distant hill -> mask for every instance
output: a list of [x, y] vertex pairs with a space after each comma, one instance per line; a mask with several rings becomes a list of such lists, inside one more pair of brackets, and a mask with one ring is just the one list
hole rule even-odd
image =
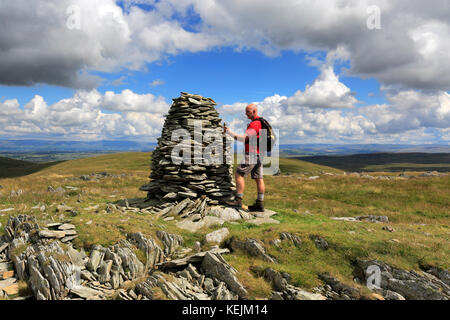
[[371, 172], [378, 171], [396, 172], [403, 171], [431, 171], [450, 172], [450, 153], [376, 153], [372, 154], [362, 154], [339, 156], [317, 156], [301, 157], [295, 158], [305, 161], [313, 163], [332, 167], [347, 171], [357, 171], [355, 172], [367, 171]]
[[[75, 153], [100, 153], [123, 152], [131, 152], [135, 151], [144, 152], [153, 151], [157, 144], [156, 141], [107, 140], [91, 141], [67, 141], [45, 140], [37, 140], [30, 139], [26, 140], [0, 140], [0, 153], [62, 153], [66, 152]], [[433, 144], [431, 145], [413, 145], [391, 144], [280, 144], [279, 147], [281, 157], [288, 157], [314, 155], [340, 155], [363, 154], [386, 152], [390, 152], [394, 153], [401, 152], [450, 153], [450, 146]]]
[[413, 145], [391, 144], [348, 144], [344, 145], [340, 144], [281, 144], [279, 147], [280, 157], [289, 157], [333, 155], [347, 155], [362, 154], [385, 153], [450, 153], [450, 145], [439, 145], [435, 144], [427, 145]]
[[[119, 153], [100, 155], [65, 161], [59, 161], [44, 163], [35, 163], [28, 161], [19, 160], [0, 157], [0, 178], [6, 178], [23, 176], [40, 171], [40, 174], [47, 174], [65, 172], [71, 172], [78, 175], [87, 174], [95, 172], [107, 171], [111, 173], [119, 173], [131, 170], [136, 171], [143, 171], [146, 175], [150, 168], [151, 156], [151, 152], [127, 152], [125, 153]], [[294, 174], [298, 173], [311, 174], [320, 174], [324, 172], [335, 173], [340, 173], [341, 170], [296, 159], [284, 158], [279, 158], [279, 165], [282, 174]]]
[[117, 151], [115, 152], [124, 151], [150, 151], [154, 149], [157, 143], [153, 142], [142, 142], [123, 140], [111, 140], [89, 141], [63, 141], [41, 140], [0, 140], [0, 152], [9, 152], [13, 153], [28, 152], [72, 152], [76, 153], [83, 152], [104, 152]]
[[46, 168], [55, 165], [61, 162], [36, 163], [31, 162], [27, 161], [12, 159], [4, 157], [0, 157], [0, 178], [9, 178], [23, 176], [31, 174]]

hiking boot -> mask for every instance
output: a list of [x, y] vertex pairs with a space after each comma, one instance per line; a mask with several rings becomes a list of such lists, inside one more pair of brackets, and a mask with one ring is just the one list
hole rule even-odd
[[248, 206], [248, 210], [251, 212], [264, 212], [264, 208], [263, 201], [259, 200], [256, 200], [255, 204]]
[[227, 201], [225, 202], [226, 204], [227, 205], [234, 208], [243, 208], [242, 199], [243, 201], [243, 199], [239, 197], [235, 197], [235, 200], [231, 201]]

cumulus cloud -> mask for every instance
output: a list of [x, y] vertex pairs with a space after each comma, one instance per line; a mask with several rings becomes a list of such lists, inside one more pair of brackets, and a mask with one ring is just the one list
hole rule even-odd
[[163, 97], [156, 97], [151, 94], [137, 94], [128, 89], [126, 89], [119, 94], [109, 91], [105, 92], [104, 96], [101, 103], [103, 108], [114, 111], [126, 111], [130, 112], [132, 111], [161, 113], [168, 110], [168, 106]]
[[387, 94], [388, 104], [370, 106], [361, 108], [360, 112], [374, 121], [379, 132], [388, 133], [396, 133], [419, 129], [424, 127], [445, 129], [450, 127], [450, 95], [446, 92], [440, 92], [436, 94], [426, 94], [410, 90], [400, 92]]
[[[330, 51], [345, 48], [348, 54], [346, 58], [351, 62], [350, 74], [369, 78], [374, 77], [381, 82], [392, 85], [399, 85], [405, 88], [450, 90], [450, 60], [448, 54], [450, 45], [449, 28], [450, 7], [447, 0], [437, 0], [427, 6], [423, 1], [348, 0], [339, 1], [287, 0], [280, 3], [267, 0], [232, 0], [228, 1], [212, 0], [161, 0], [161, 6], [180, 12], [185, 12], [192, 8], [199, 14], [203, 22], [201, 33], [222, 38], [225, 45], [234, 45], [241, 49], [257, 49], [269, 56], [277, 56], [282, 50], [305, 51], [312, 52], [318, 50]], [[373, 5], [380, 9], [381, 29], [368, 29], [367, 23], [372, 13], [366, 10]]]
[[354, 95], [346, 85], [339, 81], [339, 77], [335, 73], [332, 66], [328, 65], [322, 65], [320, 76], [316, 79], [312, 85], [308, 85], [303, 92], [299, 90], [285, 102], [288, 104], [290, 113], [295, 113], [298, 107], [325, 108], [352, 108], [358, 102]]
[[[0, 2], [0, 20], [2, 24], [0, 31], [0, 50], [2, 58], [0, 62], [0, 84], [13, 85], [32, 85], [36, 83], [45, 83], [76, 88], [93, 88], [99, 84], [100, 77], [89, 74], [90, 70], [102, 71], [110, 71], [117, 67], [117, 62], [125, 52], [127, 44], [130, 40], [130, 31], [121, 9], [111, 0], [101, 0], [93, 2], [86, 0], [47, 0], [33, 1], [19, 0], [11, 2], [5, 1]], [[79, 13], [80, 26], [71, 24], [72, 16]]]
[[[18, 100], [16, 99], [10, 99], [12, 100], [7, 100], [2, 103], [1, 101], [0, 104], [0, 115], [4, 116], [8, 116], [18, 114], [20, 113], [19, 106], [20, 106]], [[0, 118], [0, 121], [5, 120], [6, 122], [7, 118]]]
[[[125, 10], [112, 0], [42, 0], [31, 2], [23, 0], [1, 2], [0, 7], [0, 49], [2, 56], [0, 63], [0, 84], [15, 85], [32, 85], [36, 83], [46, 83], [77, 88], [92, 88], [99, 84], [100, 78], [89, 71], [116, 71], [126, 67], [133, 70], [146, 68], [146, 64], [180, 53], [206, 51], [216, 47], [231, 46], [239, 50], [254, 49], [259, 50], [269, 56], [275, 56], [284, 50], [313, 52], [319, 50], [328, 52], [340, 50], [346, 53], [343, 59], [351, 61], [348, 73], [366, 78], [373, 77], [386, 85], [398, 85], [403, 89], [450, 90], [450, 36], [449, 7], [448, 0], [436, 0], [427, 5], [421, 0], [400, 0], [396, 1], [376, 0], [337, 0], [333, 1], [297, 0], [286, 0], [281, 3], [267, 0], [166, 0], [156, 1], [134, 0], [120, 1]], [[381, 14], [381, 29], [370, 30], [367, 26], [369, 15], [366, 9], [371, 6], [379, 6]], [[74, 13], [67, 10], [72, 7], [79, 8], [80, 28], [68, 28], [68, 21]], [[194, 15], [198, 23], [188, 27], [184, 24]]]
[[[115, 136], [152, 136], [162, 124], [162, 115], [168, 108], [164, 98], [125, 90], [119, 93], [109, 91], [102, 94], [94, 89], [102, 79], [92, 71], [115, 72], [125, 69], [144, 70], [149, 63], [186, 52], [199, 52], [229, 45], [237, 50], [257, 49], [272, 58], [284, 50], [328, 53], [325, 61], [310, 58], [310, 64], [319, 67], [320, 76], [313, 82], [290, 97], [274, 95], [257, 102], [262, 115], [281, 128], [285, 137], [353, 139], [399, 139], [399, 134], [414, 138], [414, 132], [428, 138], [432, 136], [426, 129], [437, 128], [440, 139], [448, 139], [450, 123], [450, 61], [449, 57], [450, 47], [450, 8], [448, 0], [436, 0], [431, 3], [415, 0], [338, 0], [334, 1], [288, 0], [277, 2], [266, 0], [119, 0], [124, 9], [112, 0], [46, 0], [32, 1], [19, 0], [0, 2], [0, 85], [31, 85], [42, 83], [64, 86], [78, 89], [73, 97], [48, 105], [43, 97], [36, 96], [21, 108], [16, 99], [0, 102], [1, 135], [5, 136], [32, 132], [90, 137]], [[386, 104], [355, 108], [358, 103], [350, 88], [341, 82], [333, 67], [338, 61], [349, 63], [342, 73], [366, 78], [375, 78], [382, 84], [386, 99]], [[233, 127], [247, 122], [243, 111], [247, 102], [239, 102], [219, 108], [223, 115], [236, 117]], [[381, 29], [370, 30], [367, 26], [368, 7], [374, 5], [381, 9]], [[79, 11], [79, 28], [71, 26], [69, 20]], [[123, 85], [122, 77], [114, 81], [114, 85]], [[194, 25], [185, 26], [187, 21], [197, 21]], [[161, 85], [159, 79], [149, 85]]]
[[17, 100], [8, 100], [0, 104], [1, 109], [0, 114], [8, 115], [0, 119], [7, 119], [4, 125], [0, 127], [0, 136], [9, 138], [13, 136], [20, 137], [25, 137], [29, 134], [33, 134], [33, 137], [50, 138], [58, 137], [88, 139], [122, 138], [126, 137], [155, 139], [160, 133], [164, 120], [164, 114], [170, 109], [162, 97], [156, 97], [150, 94], [139, 95], [129, 90], [125, 90], [118, 94], [109, 91], [103, 94], [95, 90], [90, 91], [77, 91], [71, 98], [63, 99], [52, 105], [48, 105], [44, 98], [37, 95], [21, 109]]
[[[425, 93], [412, 90], [398, 91], [388, 87], [382, 87], [388, 103], [381, 105], [374, 105], [356, 108], [350, 108], [356, 103], [356, 99], [350, 94], [350, 89], [341, 83], [328, 63], [318, 62], [317, 66], [321, 69], [321, 73], [317, 79], [303, 91], [298, 91], [291, 97], [276, 95], [268, 97], [261, 101], [253, 101], [258, 107], [259, 114], [269, 120], [273, 127], [279, 130], [284, 143], [313, 142], [355, 142], [378, 143], [448, 141], [448, 129], [450, 125], [450, 95], [443, 91], [436, 93]], [[221, 106], [219, 110], [225, 116], [233, 119], [233, 126], [240, 131], [245, 129], [244, 125], [249, 122], [244, 113], [247, 102], [239, 102], [234, 104]], [[314, 103], [320, 98], [323, 103]], [[327, 90], [327, 86], [334, 89]], [[434, 129], [432, 133], [427, 131]]]

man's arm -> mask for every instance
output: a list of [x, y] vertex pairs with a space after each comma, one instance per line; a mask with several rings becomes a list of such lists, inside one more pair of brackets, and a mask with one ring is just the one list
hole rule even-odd
[[224, 124], [224, 131], [234, 139], [241, 142], [246, 142], [247, 139], [248, 141], [248, 136], [244, 134], [245, 135], [240, 135], [233, 132]]

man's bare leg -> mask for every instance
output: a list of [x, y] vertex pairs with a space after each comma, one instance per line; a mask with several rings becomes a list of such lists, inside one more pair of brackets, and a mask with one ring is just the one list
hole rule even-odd
[[264, 179], [255, 179], [256, 184], [257, 186], [257, 190], [259, 194], [264, 194], [265, 192], [265, 186]]
[[245, 178], [236, 172], [235, 174], [236, 188], [236, 196], [234, 201], [227, 201], [226, 204], [233, 207], [246, 209], [248, 207], [244, 207], [242, 203], [242, 200], [245, 187]]
[[242, 194], [244, 193], [245, 185], [245, 180], [243, 176], [236, 172], [235, 176], [236, 184], [236, 193], [238, 194]]

